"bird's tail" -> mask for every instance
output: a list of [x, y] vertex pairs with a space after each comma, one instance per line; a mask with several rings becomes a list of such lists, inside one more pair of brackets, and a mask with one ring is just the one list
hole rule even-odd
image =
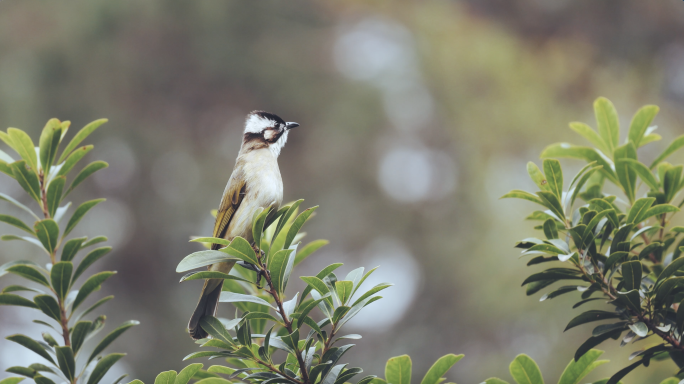
[[[206, 279], [198, 303], [188, 324], [188, 330], [191, 336], [195, 340], [203, 339], [208, 336], [207, 332], [203, 330], [200, 324], [202, 318], [206, 316], [215, 316], [224, 280], [222, 279]], [[211, 270], [220, 270], [221, 272], [228, 273], [232, 269], [233, 263], [222, 263], [213, 265]]]

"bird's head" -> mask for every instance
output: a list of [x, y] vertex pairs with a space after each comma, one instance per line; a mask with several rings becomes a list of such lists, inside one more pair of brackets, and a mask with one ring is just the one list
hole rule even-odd
[[278, 116], [274, 114], [262, 111], [253, 111], [246, 117], [243, 141], [243, 145], [251, 149], [265, 148], [269, 148], [276, 157], [279, 155], [282, 148], [286, 143], [289, 130], [298, 127], [299, 123], [290, 122], [286, 122]]

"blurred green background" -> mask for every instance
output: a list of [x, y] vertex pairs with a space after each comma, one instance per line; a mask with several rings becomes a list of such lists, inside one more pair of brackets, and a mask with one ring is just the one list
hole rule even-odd
[[[285, 200], [306, 199], [304, 206], [321, 205], [316, 218], [307, 224], [308, 240], [326, 238], [332, 242], [294, 272], [309, 276], [332, 262], [343, 261], [342, 274], [359, 266], [380, 268], [374, 280], [397, 283], [347, 329], [365, 335], [344, 359], [369, 374], [381, 374], [387, 358], [408, 352], [414, 360], [414, 381], [440, 356], [449, 352], [467, 354], [447, 376], [457, 383], [476, 383], [495, 375], [508, 379], [508, 363], [519, 353], [529, 353], [540, 365], [548, 382], [554, 382], [592, 328], [586, 326], [561, 333], [573, 314], [571, 295], [539, 303], [539, 295], [527, 298], [520, 284], [529, 271], [512, 246], [516, 240], [532, 235], [532, 223], [521, 221], [533, 208], [530, 202], [497, 199], [510, 189], [534, 189], [524, 169], [550, 142], [582, 141], [566, 127], [572, 119], [594, 124], [591, 102], [601, 94], [615, 103], [624, 126], [641, 104], [660, 104], [661, 112], [656, 121], [666, 142], [681, 133], [684, 110], [684, 4], [679, 1], [555, 0], [379, 1], [117, 0], [0, 0], [0, 128], [19, 127], [36, 137], [50, 117], [72, 121], [72, 131], [101, 116], [111, 120], [87, 140], [96, 146], [90, 157], [109, 161], [110, 167], [91, 179], [72, 197], [77, 201], [103, 196], [107, 198], [74, 232], [108, 236], [115, 251], [99, 266], [120, 272], [102, 290], [117, 297], [105, 309], [109, 329], [130, 318], [143, 322], [116, 341], [110, 350], [129, 352], [111, 375], [126, 372], [149, 383], [162, 370], [183, 368], [182, 358], [196, 348], [184, 331], [202, 283], [178, 283], [175, 265], [187, 254], [200, 248], [187, 242], [190, 235], [210, 235], [213, 221], [208, 211], [217, 207], [239, 149], [243, 119], [250, 110], [265, 109], [302, 125], [292, 134], [279, 160], [285, 186]], [[0, 337], [21, 331], [37, 336], [30, 309], [0, 308]], [[625, 383], [655, 383], [677, 371], [670, 361], [640, 368]], [[610, 360], [593, 378], [610, 375], [627, 364], [630, 351], [613, 343], [601, 346]], [[0, 369], [38, 358], [0, 338]], [[9, 242], [0, 246], [0, 263], [17, 258], [42, 258], [28, 245]], [[17, 184], [0, 175], [0, 191], [27, 200]], [[640, 155], [651, 158], [666, 145], [660, 141]], [[566, 160], [567, 169], [578, 169], [581, 163]], [[228, 305], [222, 305], [222, 316], [232, 316]], [[7, 203], [0, 210], [14, 212]]]

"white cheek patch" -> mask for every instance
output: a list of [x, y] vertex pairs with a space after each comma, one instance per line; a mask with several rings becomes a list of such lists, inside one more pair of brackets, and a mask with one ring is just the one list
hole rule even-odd
[[257, 115], [250, 115], [248, 119], [246, 120], [245, 124], [245, 128], [244, 133], [261, 133], [265, 128], [271, 127], [275, 125], [275, 123], [268, 119], [265, 119]]
[[273, 130], [267, 129], [264, 133], [264, 139], [269, 142], [275, 138], [277, 134], [278, 133]]

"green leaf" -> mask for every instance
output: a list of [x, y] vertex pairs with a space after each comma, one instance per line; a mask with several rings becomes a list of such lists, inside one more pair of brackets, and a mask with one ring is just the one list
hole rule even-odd
[[27, 279], [41, 284], [47, 287], [51, 287], [47, 279], [39, 270], [34, 267], [30, 265], [22, 264], [17, 264], [19, 265], [14, 265], [6, 269], [9, 272]]
[[634, 200], [636, 189], [636, 171], [627, 164], [619, 162], [624, 159], [631, 159], [636, 160], [637, 157], [635, 145], [630, 142], [615, 149], [614, 156], [616, 172], [618, 179], [630, 202]]
[[37, 384], [56, 384], [52, 380], [46, 377], [39, 375], [35, 375], [33, 378], [36, 383]]
[[660, 204], [650, 208], [636, 219], [635, 223], [643, 222], [644, 221], [651, 217], [674, 212], [679, 212], [679, 208], [675, 206], [668, 204]]
[[337, 296], [343, 305], [347, 303], [351, 296], [353, 289], [354, 283], [351, 281], [342, 280], [335, 283], [335, 288]]
[[14, 205], [30, 214], [31, 216], [37, 220], [41, 219], [30, 209], [10, 196], [3, 193], [0, 193], [0, 200], [4, 200]]
[[76, 369], [74, 355], [71, 347], [67, 346], [56, 346], [55, 350], [58, 363], [60, 369], [69, 380], [73, 380], [76, 375]]
[[684, 256], [674, 260], [660, 273], [656, 282], [655, 286], [658, 286], [660, 282], [674, 274], [677, 271], [684, 267]]
[[655, 198], [650, 197], [648, 198], [641, 198], [635, 201], [630, 209], [630, 210], [626, 219], [626, 223], [631, 224], [637, 224], [641, 222], [637, 220], [638, 218], [645, 215], [648, 210], [655, 201]]
[[617, 112], [613, 104], [607, 99], [603, 97], [599, 97], [594, 103], [594, 109], [596, 117], [598, 132], [601, 137], [611, 151], [618, 146], [619, 140], [619, 122]]
[[226, 246], [230, 245], [230, 241], [226, 239], [221, 238], [209, 237], [201, 237], [197, 238], [194, 238], [189, 241], [192, 242], [197, 242], [211, 244], [217, 244], [221, 245]]
[[263, 208], [259, 207], [254, 213], [252, 229], [253, 239], [254, 243], [260, 250], [261, 248], [262, 241], [262, 236], [265, 222], [267, 217], [271, 211], [271, 209], [264, 210]]
[[[330, 293], [330, 291], [326, 284], [320, 278], [316, 277], [306, 277], [299, 277], [312, 288], [314, 289], [323, 296], [325, 296]], [[332, 298], [328, 297], [326, 300], [332, 307]]]
[[407, 355], [403, 355], [391, 358], [387, 361], [385, 369], [385, 378], [388, 383], [397, 384], [411, 384], [412, 364], [410, 357]]
[[531, 161], [527, 163], [527, 171], [530, 177], [540, 190], [545, 190], [552, 191], [546, 178], [539, 168], [535, 163]]
[[581, 135], [591, 143], [602, 151], [606, 153], [610, 153], [610, 150], [606, 143], [597, 132], [586, 124], [579, 122], [571, 122], [569, 125], [571, 129]]
[[238, 236], [233, 239], [228, 247], [222, 249], [221, 251], [239, 259], [243, 260], [254, 265], [258, 265], [257, 257], [249, 242], [243, 238]]
[[255, 283], [243, 278], [216, 271], [201, 271], [197, 272], [191, 273], [182, 277], [180, 281], [181, 282], [193, 280], [208, 279], [223, 279], [240, 281], [253, 284]]
[[676, 328], [681, 331], [684, 325], [684, 301], [683, 299], [680, 303], [676, 313]]
[[12, 216], [0, 214], [0, 222], [3, 222], [12, 225], [29, 233], [33, 235], [35, 235], [35, 233], [33, 229], [27, 225], [22, 221]]
[[634, 159], [627, 158], [623, 158], [616, 162], [616, 167], [622, 166], [620, 164], [625, 164], [635, 171], [641, 179], [644, 182], [648, 185], [651, 190], [656, 191], [659, 189], [658, 182], [655, 177], [651, 172], [649, 168], [642, 163]]
[[42, 345], [36, 341], [24, 335], [16, 334], [15, 335], [7, 336], [6, 339], [12, 341], [21, 345], [37, 354], [47, 360], [54, 364], [55, 362]]
[[509, 383], [505, 381], [498, 378], [490, 378], [481, 383], [482, 384], [509, 384]]
[[101, 247], [93, 250], [86, 255], [81, 262], [74, 273], [73, 280], [74, 281], [84, 273], [86, 269], [102, 257], [111, 251], [112, 247]]
[[545, 148], [540, 156], [542, 158], [546, 158], [550, 157], [555, 158], [575, 158], [585, 160], [590, 163], [595, 161], [598, 166], [604, 167], [601, 169], [605, 176], [615, 183], [619, 182], [616, 175], [612, 170], [611, 163], [593, 148], [587, 147], [576, 146], [566, 143], [556, 143]]
[[200, 363], [194, 363], [196, 364], [191, 364], [182, 369], [178, 374], [173, 384], [187, 384], [190, 380], [204, 365]]
[[62, 130], [61, 123], [58, 119], [53, 118], [48, 121], [41, 134], [39, 141], [39, 146], [40, 162], [45, 173], [49, 173], [51, 166], [54, 162], [61, 137]]
[[87, 178], [91, 175], [97, 171], [109, 167], [108, 163], [101, 161], [94, 161], [81, 170], [74, 179], [72, 183], [64, 195], [65, 197]]
[[44, 294], [45, 292], [41, 290], [35, 288], [31, 288], [19, 285], [9, 285], [2, 289], [0, 292], [5, 293], [15, 292], [20, 291], [34, 292]]
[[200, 326], [210, 335], [214, 338], [222, 341], [226, 343], [231, 345], [235, 345], [232, 337], [227, 330], [220, 320], [213, 316], [206, 316], [201, 319]]
[[621, 267], [623, 276], [624, 288], [628, 291], [635, 289], [639, 289], [641, 285], [642, 269], [641, 262], [638, 261], [624, 262]]
[[614, 312], [609, 312], [598, 310], [590, 310], [579, 315], [574, 318], [569, 322], [564, 331], [566, 331], [576, 326], [595, 321], [605, 320], [606, 319], [619, 318], [619, 314]]
[[626, 367], [619, 371], [610, 378], [606, 383], [607, 384], [617, 384], [622, 378], [641, 365], [644, 364], [644, 360], [641, 360]]
[[98, 119], [88, 124], [77, 133], [64, 150], [61, 155], [58, 163], [61, 163], [81, 142], [95, 130], [100, 126], [108, 121], [107, 119]]
[[10, 128], [6, 131], [12, 143], [12, 147], [22, 158], [31, 169], [35, 172], [37, 172], [38, 166], [37, 157], [34, 145], [29, 135], [20, 129]]
[[75, 299], [73, 304], [72, 311], [75, 311], [78, 306], [93, 292], [99, 289], [102, 283], [110, 277], [117, 273], [115, 272], [104, 271], [96, 274], [87, 279], [85, 283], [81, 286]]
[[36, 222], [34, 226], [35, 231], [38, 238], [41, 243], [48, 252], [52, 254], [58, 245], [59, 231], [59, 226], [54, 220], [50, 219], [47, 219]]
[[60, 261], [53, 266], [50, 272], [52, 285], [58, 298], [63, 301], [66, 297], [69, 291], [71, 283], [71, 279], [73, 268], [73, 263], [65, 261]]
[[[321, 279], [325, 278], [325, 277], [336, 269], [343, 265], [342, 263], [334, 263], [326, 267], [320, 272], [316, 275], [316, 278]], [[309, 285], [307, 285], [307, 286], [304, 290], [301, 297], [301, 300], [304, 300], [306, 296], [310, 293], [313, 288]], [[373, 271], [369, 271], [367, 275], [368, 275]]]
[[298, 233], [301, 228], [306, 222], [318, 207], [317, 206], [306, 209], [303, 213], [299, 214], [292, 224], [287, 234], [283, 248], [284, 249], [290, 248], [291, 244], [295, 237]]
[[178, 265], [175, 272], [183, 272], [194, 269], [217, 263], [226, 262], [236, 262], [241, 260], [240, 258], [227, 256], [225, 252], [214, 250], [207, 250], [195, 252], [185, 257]]
[[87, 237], [77, 238], [71, 239], [66, 242], [62, 248], [61, 261], [72, 261], [73, 259], [81, 248], [84, 241], [87, 240]]
[[563, 372], [559, 381], [559, 384], [579, 384], [584, 377], [599, 366], [609, 362], [608, 360], [595, 361], [603, 354], [603, 351], [592, 349], [583, 355], [578, 361], [572, 360], [567, 366]]
[[91, 329], [92, 323], [91, 321], [80, 321], [75, 324], [71, 333], [71, 341], [72, 347], [74, 354], [77, 354]]
[[651, 169], [655, 168], [662, 161], [676, 151], [684, 147], [684, 135], [682, 135], [673, 140], [670, 145], [666, 148], [664, 152], [660, 155], [651, 163], [650, 168]]
[[39, 295], [34, 297], [34, 301], [40, 310], [48, 316], [59, 322], [61, 321], [61, 313], [59, 305], [55, 298], [49, 295]]
[[537, 196], [531, 193], [525, 191], [519, 190], [512, 190], [506, 194], [501, 197], [500, 199], [507, 198], [517, 198], [526, 200], [534, 202], [541, 205], [544, 205], [541, 199]]
[[375, 286], [363, 294], [357, 299], [356, 300], [352, 306], [355, 306], [367, 298], [391, 286], [393, 286], [393, 284], [389, 283], [380, 283]]
[[274, 316], [268, 313], [262, 312], [250, 312], [244, 316], [245, 321], [246, 320], [257, 320], [262, 319], [266, 320], [273, 321], [282, 325], [284, 325], [282, 321]]
[[452, 366], [464, 357], [464, 355], [447, 354], [438, 359], [432, 366], [425, 375], [420, 384], [438, 384], [442, 381], [440, 379], [447, 373]]
[[[595, 171], [602, 169], [602, 166], [598, 166], [588, 170], [587, 172], [583, 174], [579, 180], [576, 185], [572, 190], [571, 198], [569, 202], [569, 207], [573, 206], [576, 199], [585, 183], [591, 178]], [[595, 163], [590, 163], [593, 164]]]
[[555, 194], [559, 201], [562, 200], [563, 186], [563, 178], [561, 166], [559, 161], [554, 159], [544, 159], [543, 163], [543, 167], [546, 178], [551, 192]]
[[294, 262], [294, 266], [298, 265], [316, 251], [326, 245], [330, 242], [327, 240], [316, 240], [309, 243], [297, 252]]
[[285, 274], [288, 266], [291, 262], [294, 262], [294, 256], [291, 249], [285, 249], [278, 251], [271, 256], [269, 260], [269, 269], [271, 273], [271, 278], [276, 292], [281, 293], [284, 291]]
[[97, 236], [82, 244], [82, 248], [85, 248], [90, 246], [96, 244], [107, 241], [109, 239], [105, 236]]
[[34, 200], [40, 204], [42, 204], [41, 199], [41, 195], [39, 181], [37, 175], [33, 169], [27, 169], [25, 161], [21, 160], [10, 164], [15, 178], [20, 185]]
[[64, 232], [63, 237], [66, 237], [74, 228], [78, 224], [88, 211], [98, 204], [106, 200], [107, 199], [95, 199], [93, 200], [87, 201], [81, 204], [76, 210], [70, 219], [68, 223]]
[[560, 220], [565, 220], [565, 215], [560, 201], [555, 194], [547, 191], [538, 191], [537, 194], [542, 202], [542, 204], [551, 210], [556, 216]]
[[631, 121], [628, 137], [629, 141], [633, 142], [636, 147], [638, 147], [646, 131], [659, 111], [659, 107], [654, 105], [646, 105], [638, 110]]
[[[294, 202], [288, 209], [284, 211], [280, 217], [272, 238], [272, 243], [275, 243], [276, 239], [279, 237], [280, 233], [285, 226], [289, 221], [292, 215], [296, 213], [299, 207], [304, 200], [301, 199]], [[278, 212], [282, 211], [287, 207], [282, 207]], [[283, 248], [281, 246], [278, 250]]]
[[271, 308], [276, 309], [272, 305], [265, 300], [256, 296], [236, 293], [227, 291], [221, 292], [219, 302], [246, 302], [258, 304], [267, 306]]
[[4, 305], [21, 306], [31, 308], [38, 308], [38, 306], [32, 301], [18, 295], [7, 293], [0, 293], [0, 306]]
[[99, 300], [85, 311], [76, 317], [75, 321], [76, 321], [90, 313], [97, 308], [108, 301], [114, 298], [114, 296], [110, 295]]
[[552, 239], [558, 239], [557, 221], [553, 219], [548, 219], [544, 222], [543, 226], [543, 230], [547, 239], [551, 240]]
[[10, 377], [2, 380], [0, 380], [0, 384], [17, 384], [25, 379], [26, 378], [20, 377]]
[[61, 200], [63, 188], [66, 181], [66, 177], [62, 176], [55, 178], [51, 180], [48, 186], [46, 197], [47, 202], [48, 210], [50, 217], [54, 217], [57, 210], [59, 206]]
[[96, 384], [100, 382], [100, 381], [113, 365], [124, 356], [127, 354], [114, 353], [106, 356], [100, 360], [96, 365], [93, 371], [88, 379], [87, 384]]
[[511, 374], [518, 384], [543, 384], [544, 382], [540, 371], [536, 363], [528, 356], [524, 354], [520, 354], [510, 363], [509, 369]]
[[[662, 381], [660, 384], [677, 384], [681, 381], [679, 379], [675, 377], [670, 377], [672, 378], [668, 378]], [[1, 384], [1, 381], [0, 383]]]
[[7, 162], [0, 158], [0, 172], [2, 172], [14, 179], [16, 179], [14, 174], [10, 165], [13, 162]]
[[135, 320], [131, 320], [125, 322], [111, 332], [101, 340], [99, 344], [95, 347], [88, 360], [88, 362], [92, 361], [95, 357], [107, 347], [117, 338], [123, 333], [130, 328], [141, 323]]
[[93, 145], [87, 145], [89, 146], [84, 146], [80, 148], [67, 157], [56, 176], [66, 176], [81, 159], [88, 153], [93, 149]]
[[168, 371], [167, 371], [159, 373], [155, 379], [154, 384], [174, 384], [175, 380], [177, 376], [177, 372], [172, 370]]

